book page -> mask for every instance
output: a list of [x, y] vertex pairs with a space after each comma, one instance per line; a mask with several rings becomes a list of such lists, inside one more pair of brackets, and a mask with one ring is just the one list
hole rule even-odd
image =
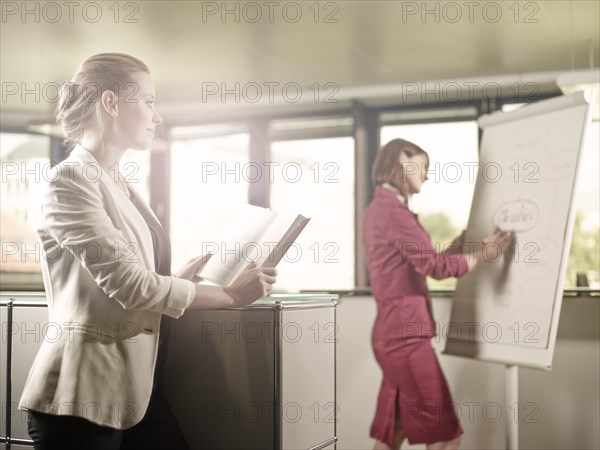
[[283, 214], [277, 216], [270, 225], [262, 237], [260, 245], [261, 253], [256, 261], [258, 266], [267, 267], [275, 267], [283, 257], [293, 243], [304, 228], [310, 219], [298, 214]]
[[198, 276], [210, 282], [223, 286], [227, 286], [247, 263], [257, 258], [258, 244], [262, 235], [269, 225], [276, 217], [275, 213], [267, 209], [251, 205], [243, 205], [232, 217], [224, 229], [218, 242], [211, 243], [216, 251], [203, 268], [198, 272]]

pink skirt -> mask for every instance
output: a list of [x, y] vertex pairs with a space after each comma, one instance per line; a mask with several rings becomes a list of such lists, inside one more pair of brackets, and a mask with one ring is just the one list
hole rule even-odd
[[410, 444], [422, 443], [427, 444], [455, 439], [464, 432], [453, 407], [453, 403], [448, 387], [429, 338], [413, 338], [409, 339], [377, 340], [372, 342], [376, 358], [383, 371], [383, 379], [379, 394], [376, 413], [370, 431], [371, 437], [391, 446], [394, 436], [395, 424], [399, 419]]

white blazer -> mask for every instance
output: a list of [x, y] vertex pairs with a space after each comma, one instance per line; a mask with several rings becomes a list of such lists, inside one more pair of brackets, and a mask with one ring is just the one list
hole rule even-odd
[[178, 318], [193, 301], [195, 290], [194, 282], [155, 274], [152, 238], [146, 222], [117, 183], [117, 174], [104, 171], [90, 152], [77, 145], [67, 159], [54, 167], [49, 185], [42, 202], [41, 222], [38, 232], [43, 248], [42, 270], [48, 303], [49, 321], [48, 332], [30, 371], [19, 407], [52, 414], [80, 416], [100, 425], [121, 429], [130, 428], [143, 418], [150, 399], [157, 349], [161, 313]]

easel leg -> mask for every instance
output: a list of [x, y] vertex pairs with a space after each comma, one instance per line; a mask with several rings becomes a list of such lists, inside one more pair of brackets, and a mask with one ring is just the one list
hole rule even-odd
[[[518, 450], [519, 444], [518, 434], [519, 428], [518, 386], [518, 365], [506, 365], [506, 412], [507, 434], [506, 440], [507, 444], [507, 450]], [[514, 414], [510, 414], [509, 411], [514, 411]]]

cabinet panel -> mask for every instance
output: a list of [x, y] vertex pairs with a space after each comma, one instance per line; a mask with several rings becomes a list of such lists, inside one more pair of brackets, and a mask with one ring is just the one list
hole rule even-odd
[[335, 341], [336, 337], [334, 308], [319, 308], [283, 311], [281, 330], [282, 425], [282, 448], [287, 449], [311, 448], [334, 437], [335, 433], [336, 408], [335, 395]]
[[336, 337], [335, 306], [333, 301], [329, 306], [312, 308], [308, 305], [284, 306], [277, 304], [251, 306], [234, 310], [188, 311], [180, 319], [172, 321], [165, 377], [167, 388], [167, 396], [190, 447], [196, 449], [230, 448], [243, 449], [306, 449], [329, 444], [335, 437], [335, 341]]
[[[49, 323], [47, 307], [41, 304], [37, 306], [13, 306], [12, 353], [12, 383], [10, 407], [11, 413], [11, 438], [16, 439], [30, 439], [27, 430], [27, 413], [17, 409], [29, 371], [40, 347], [45, 340], [52, 342], [61, 329]], [[0, 435], [5, 436], [6, 430], [6, 420], [5, 405], [7, 400], [5, 395], [6, 389], [5, 373], [7, 360], [6, 350], [8, 327], [6, 306], [1, 306], [0, 311], [0, 318], [2, 329], [0, 357], [0, 366], [2, 370], [0, 377], [0, 402], [2, 406], [0, 430]]]
[[172, 322], [165, 376], [168, 398], [190, 448], [199, 449], [230, 448], [249, 449], [265, 449], [274, 447], [274, 367], [273, 310], [249, 311], [189, 311], [181, 318]]

